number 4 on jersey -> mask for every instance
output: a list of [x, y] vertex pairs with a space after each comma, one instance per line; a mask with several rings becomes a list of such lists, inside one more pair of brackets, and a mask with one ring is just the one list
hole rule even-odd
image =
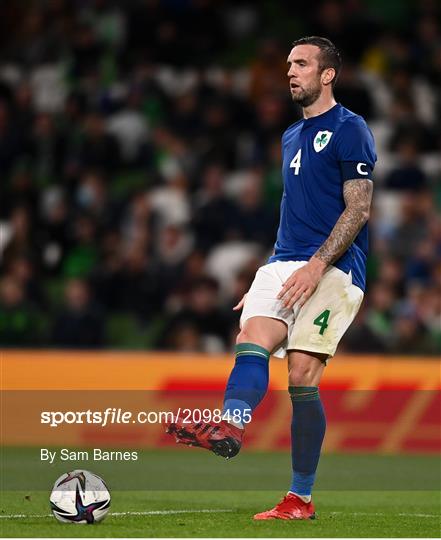
[[299, 170], [301, 166], [301, 147], [295, 155], [290, 164], [290, 168], [293, 168], [294, 170], [294, 174], [297, 175], [299, 174]]
[[317, 317], [313, 322], [313, 324], [319, 326], [320, 328], [319, 335], [323, 335], [325, 331], [328, 326], [328, 321], [330, 313], [330, 309], [329, 311], [328, 309], [324, 311], [319, 315]]

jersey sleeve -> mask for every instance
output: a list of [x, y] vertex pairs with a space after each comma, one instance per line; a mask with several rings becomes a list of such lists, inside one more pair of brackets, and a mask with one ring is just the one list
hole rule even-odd
[[347, 120], [341, 127], [336, 136], [336, 153], [340, 166], [343, 181], [354, 179], [368, 179], [372, 180], [372, 173], [377, 159], [374, 140], [372, 133], [364, 121], [360, 116], [353, 119]]

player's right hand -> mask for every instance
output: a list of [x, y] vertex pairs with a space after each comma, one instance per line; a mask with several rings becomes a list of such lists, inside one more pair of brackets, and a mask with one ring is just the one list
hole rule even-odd
[[242, 309], [244, 305], [247, 294], [248, 293], [245, 293], [242, 298], [233, 308], [234, 311], [238, 311]]

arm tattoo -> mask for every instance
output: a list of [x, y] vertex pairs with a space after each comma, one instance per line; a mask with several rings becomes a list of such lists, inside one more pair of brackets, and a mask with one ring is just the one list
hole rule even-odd
[[341, 257], [347, 250], [363, 226], [368, 220], [373, 188], [372, 181], [363, 179], [347, 180], [343, 186], [343, 195], [346, 207], [340, 216], [327, 239], [317, 251], [314, 256], [327, 264], [331, 264]]

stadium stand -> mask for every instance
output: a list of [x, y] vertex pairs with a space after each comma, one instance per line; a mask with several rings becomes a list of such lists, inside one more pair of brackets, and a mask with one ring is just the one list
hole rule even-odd
[[342, 49], [345, 65], [335, 92], [338, 100], [367, 119], [376, 139], [378, 152], [367, 293], [362, 309], [343, 342], [340, 351], [406, 354], [438, 354], [441, 346], [441, 56], [440, 3], [435, 1], [393, 2], [393, 11], [377, 1], [259, 2], [220, 0], [159, 1], [61, 0], [1, 3], [0, 9], [0, 172], [2, 191], [0, 202], [0, 344], [10, 347], [124, 348], [215, 352], [230, 351], [239, 318], [230, 309], [247, 289], [255, 271], [271, 252], [276, 232], [281, 189], [280, 138], [285, 128], [299, 117], [299, 110], [291, 103], [286, 81], [286, 58], [292, 39], [308, 34], [326, 35]]

